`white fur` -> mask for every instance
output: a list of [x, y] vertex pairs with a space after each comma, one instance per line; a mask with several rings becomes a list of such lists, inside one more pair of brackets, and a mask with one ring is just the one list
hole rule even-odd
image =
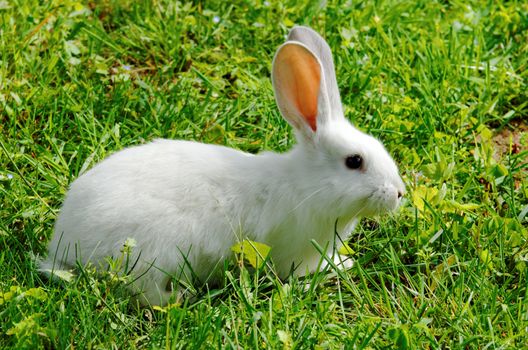
[[[47, 260], [41, 264], [42, 270], [72, 268], [78, 262], [104, 268], [108, 256], [118, 257], [126, 238], [134, 238], [137, 244], [132, 253], [132, 261], [139, 259], [132, 273], [139, 279], [133, 284], [132, 290], [142, 292], [143, 303], [166, 304], [171, 294], [166, 288], [172, 276], [186, 280], [190, 272], [185, 266], [185, 258], [200, 280], [217, 281], [222, 262], [231, 256], [231, 246], [245, 238], [271, 246], [271, 256], [280, 277], [287, 277], [293, 264], [297, 275], [315, 271], [321, 257], [310, 241], [315, 240], [322, 247], [329, 246], [328, 255], [334, 255], [333, 247], [341, 245], [335, 235], [335, 222], [341, 239], [345, 240], [361, 216], [378, 214], [395, 209], [404, 190], [396, 165], [380, 143], [375, 139], [355, 129], [343, 116], [333, 69], [331, 54], [325, 41], [309, 28], [296, 27], [289, 36], [296, 39], [285, 44], [302, 46], [314, 54], [322, 68], [316, 132], [297, 129], [298, 144], [286, 154], [265, 153], [255, 156], [225, 147], [188, 141], [158, 140], [145, 145], [127, 148], [109, 157], [74, 181], [67, 195], [57, 221]], [[362, 154], [365, 165], [361, 170], [347, 169], [344, 162], [347, 155]], [[276, 95], [281, 93], [281, 86], [275, 86]]]

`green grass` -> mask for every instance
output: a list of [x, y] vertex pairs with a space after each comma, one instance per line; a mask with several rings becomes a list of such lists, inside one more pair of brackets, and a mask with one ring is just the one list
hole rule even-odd
[[[329, 348], [446, 348], [481, 349], [528, 348], [528, 179], [526, 122], [528, 118], [528, 5], [522, 1], [350, 1], [306, 2], [214, 1], [183, 5], [167, 0], [145, 1], [100, 0], [92, 2], [3, 0], [0, 9], [0, 348]], [[360, 128], [382, 139], [401, 167], [409, 191], [400, 212], [395, 217], [364, 219], [349, 244], [357, 263], [350, 271], [319, 273], [306, 279], [279, 281], [266, 269], [253, 273], [236, 266], [228, 268], [223, 288], [203, 293], [197, 302], [139, 311], [131, 305], [120, 279], [83, 270], [71, 283], [51, 284], [37, 274], [31, 254], [43, 254], [67, 186], [76, 176], [116, 150], [160, 137], [185, 139], [222, 144], [254, 153], [265, 150], [285, 151], [293, 142], [293, 133], [277, 112], [269, 79], [272, 56], [293, 24], [308, 24], [324, 35], [333, 49], [346, 115]], [[498, 134], [508, 146], [498, 153]]]

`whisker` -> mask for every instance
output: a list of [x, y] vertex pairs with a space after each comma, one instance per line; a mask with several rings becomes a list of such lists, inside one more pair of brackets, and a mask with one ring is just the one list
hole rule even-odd
[[308, 200], [315, 195], [323, 190], [323, 188], [319, 188], [319, 189], [313, 192], [309, 195], [307, 196], [301, 201], [293, 208], [291, 209], [289, 213], [291, 213], [295, 211], [296, 210]]

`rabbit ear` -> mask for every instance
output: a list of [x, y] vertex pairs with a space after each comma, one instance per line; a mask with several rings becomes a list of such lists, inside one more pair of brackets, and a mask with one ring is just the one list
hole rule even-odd
[[272, 81], [278, 106], [284, 118], [298, 131], [299, 131], [310, 140], [317, 129], [318, 119], [321, 121], [320, 116], [328, 114], [324, 111], [327, 104], [327, 99], [321, 87], [324, 86], [324, 74], [320, 63], [316, 56], [303, 44], [296, 42], [287, 42], [278, 49], [273, 62], [272, 75]]
[[321, 63], [324, 74], [326, 90], [325, 92], [329, 99], [330, 110], [331, 112], [329, 116], [334, 117], [344, 117], [336, 78], [335, 71], [331, 50], [327, 43], [319, 34], [309, 27], [297, 26], [292, 29], [289, 34], [287, 40], [290, 41], [296, 41], [303, 44], [318, 58]]

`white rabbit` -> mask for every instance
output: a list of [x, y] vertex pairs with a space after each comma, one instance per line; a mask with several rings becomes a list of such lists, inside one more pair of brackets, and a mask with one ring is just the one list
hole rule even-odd
[[311, 241], [328, 248], [327, 255], [333, 259], [336, 255], [336, 228], [341, 240], [345, 240], [360, 217], [387, 212], [396, 209], [405, 190], [396, 165], [380, 142], [356, 129], [344, 118], [330, 48], [323, 38], [310, 28], [296, 27], [291, 30], [286, 42], [278, 49], [273, 62], [272, 80], [277, 103], [282, 115], [295, 130], [298, 143], [285, 154], [265, 153], [256, 156], [221, 146], [188, 141], [158, 140], [148, 144], [125, 149], [110, 156], [74, 181], [67, 195], [56, 224], [47, 259], [41, 263], [41, 270], [48, 272], [90, 262], [96, 267], [104, 268], [109, 256], [118, 256], [128, 237], [136, 241], [131, 260], [136, 263], [132, 272], [135, 278], [132, 289], [140, 294], [142, 303], [166, 304], [171, 294], [171, 279], [187, 279], [192, 272], [200, 280], [218, 281], [223, 262], [232, 255], [231, 247], [245, 238], [271, 246], [271, 257], [278, 275], [285, 278], [291, 271], [299, 276], [315, 271], [322, 257]]

